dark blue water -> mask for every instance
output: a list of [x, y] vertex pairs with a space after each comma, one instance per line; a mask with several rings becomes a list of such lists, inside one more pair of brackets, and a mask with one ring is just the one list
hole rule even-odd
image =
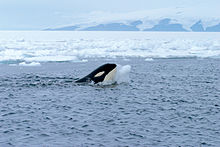
[[[0, 146], [91, 146], [135, 146], [158, 147], [175, 147], [179, 146], [184, 147], [216, 147], [220, 146], [220, 59], [156, 59], [150, 62], [135, 58], [128, 60], [117, 59], [107, 60], [91, 60], [85, 63], [73, 63], [69, 62], [57, 63], [43, 63], [38, 67], [30, 67], [10, 66], [7, 64], [0, 64]], [[84, 76], [97, 67], [107, 62], [131, 65], [132, 69], [130, 73], [130, 82], [116, 85], [103, 86], [87, 85], [78, 85], [73, 82], [75, 78]]]

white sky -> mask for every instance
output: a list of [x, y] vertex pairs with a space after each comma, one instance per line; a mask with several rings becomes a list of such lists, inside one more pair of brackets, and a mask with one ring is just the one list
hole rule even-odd
[[198, 5], [202, 5], [209, 9], [213, 11], [213, 8], [219, 11], [220, 9], [220, 4], [219, 0], [0, 0], [0, 30], [39, 30], [44, 28], [65, 25], [65, 24], [80, 23], [81, 19], [85, 20], [86, 17], [96, 12], [106, 14], [112, 13], [117, 14], [138, 11], [143, 11], [147, 10], [165, 8], [186, 7], [193, 7], [197, 8]]

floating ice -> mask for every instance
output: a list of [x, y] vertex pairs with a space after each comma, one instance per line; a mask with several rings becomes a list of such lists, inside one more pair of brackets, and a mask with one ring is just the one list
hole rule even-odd
[[130, 69], [131, 71], [131, 66], [129, 65], [121, 66], [123, 65], [117, 65], [117, 71], [115, 76], [115, 80], [118, 84], [123, 83], [128, 83], [130, 81], [129, 77]]
[[54, 61], [58, 62], [67, 61], [78, 61], [78, 58], [74, 56], [66, 56], [68, 55], [64, 56], [56, 55], [51, 56], [47, 55], [49, 56], [43, 56], [33, 57], [29, 57], [25, 58], [25, 60], [31, 62], [31, 61], [46, 62], [50, 62]]
[[180, 58], [184, 57], [215, 58], [220, 58], [220, 33], [202, 33], [188, 32], [184, 33], [182, 32], [178, 33], [170, 32], [33, 32], [0, 32], [0, 62], [13, 61], [38, 62], [58, 62], [63, 61], [84, 62], [91, 58], [112, 58], [121, 57], [125, 59], [128, 59], [132, 57], [143, 57], [146, 61], [150, 61], [155, 58]]
[[40, 66], [42, 65], [38, 62], [32, 62], [30, 63], [23, 62], [19, 63], [19, 66]]
[[153, 58], [146, 58], [145, 61], [153, 61]]

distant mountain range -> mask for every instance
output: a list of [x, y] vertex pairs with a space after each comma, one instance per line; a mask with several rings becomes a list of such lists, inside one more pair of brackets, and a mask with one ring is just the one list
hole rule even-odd
[[84, 27], [80, 25], [66, 26], [67, 27], [51, 28], [45, 29], [45, 31], [167, 31], [182, 32], [186, 32], [190, 31], [195, 32], [220, 32], [220, 22], [217, 24], [212, 26], [206, 27], [205, 28], [201, 20], [199, 20], [195, 23], [189, 28], [184, 28], [184, 25], [180, 23], [173, 23], [173, 20], [169, 18], [166, 18], [159, 20], [158, 23], [149, 28], [140, 28], [139, 25], [140, 27], [143, 23], [143, 21], [139, 20], [133, 21], [129, 23], [114, 22], [110, 23], [105, 23], [94, 25], [89, 25], [86, 27]]

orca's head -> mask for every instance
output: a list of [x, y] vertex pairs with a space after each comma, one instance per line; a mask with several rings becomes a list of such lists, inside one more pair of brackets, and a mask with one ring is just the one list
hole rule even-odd
[[113, 81], [116, 73], [116, 66], [118, 65], [114, 64], [110, 64], [109, 63], [105, 64], [99, 67], [92, 72], [88, 75], [84, 77], [83, 78], [76, 81], [76, 82], [80, 83], [78, 82], [89, 82], [93, 81], [95, 84], [100, 82], [107, 81]]

